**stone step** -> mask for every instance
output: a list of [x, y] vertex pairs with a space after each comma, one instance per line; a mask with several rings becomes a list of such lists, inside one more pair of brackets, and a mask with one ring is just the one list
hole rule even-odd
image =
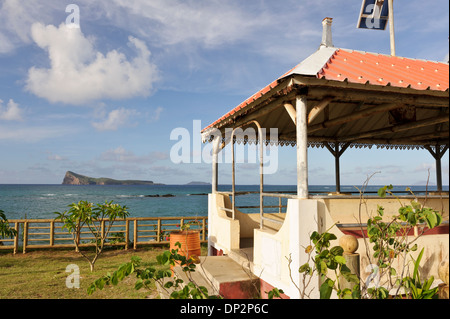
[[[219, 295], [226, 299], [248, 299], [259, 298], [260, 293], [259, 288], [259, 279], [229, 257], [225, 256], [200, 256], [200, 262], [196, 268], [195, 272], [191, 272], [190, 277], [197, 285], [206, 287], [209, 295]], [[178, 278], [182, 279], [186, 283], [190, 282], [188, 276], [182, 271], [181, 267], [174, 267], [173, 271]], [[158, 290], [162, 299], [168, 299], [173, 289], [167, 292], [159, 285], [157, 285]]]
[[243, 267], [228, 256], [202, 256], [200, 259], [200, 263], [197, 268], [212, 284], [216, 291], [218, 291], [223, 298], [227, 299], [250, 299], [259, 297], [259, 279], [248, 270]]
[[[199, 286], [205, 287], [208, 291], [208, 295], [218, 295], [218, 291], [216, 291], [209, 281], [198, 271], [198, 267], [197, 266], [196, 271], [190, 272], [189, 275], [185, 272], [184, 272], [180, 266], [173, 267], [174, 277], [168, 278], [164, 278], [162, 285], [163, 285], [169, 281], [173, 281], [175, 277], [183, 280], [183, 284], [176, 290], [180, 290], [187, 284], [191, 281], [195, 282]], [[164, 288], [157, 282], [156, 284], [158, 292], [159, 292], [161, 299], [170, 299], [170, 295], [175, 289], [173, 287], [168, 289]]]

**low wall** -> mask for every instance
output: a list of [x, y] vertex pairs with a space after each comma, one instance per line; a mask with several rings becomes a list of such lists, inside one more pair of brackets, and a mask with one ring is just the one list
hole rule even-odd
[[[392, 216], [398, 215], [398, 209], [403, 205], [409, 205], [413, 197], [409, 196], [402, 196], [397, 199], [392, 197], [386, 198], [374, 197], [361, 199], [357, 198], [341, 198], [317, 197], [319, 210], [318, 212], [319, 228], [322, 233], [330, 228], [329, 232], [334, 233], [338, 238], [335, 244], [338, 244], [339, 239], [345, 234], [345, 228], [338, 228], [333, 224], [356, 224], [360, 222], [365, 225], [370, 216], [376, 216], [376, 213], [378, 205], [384, 207], [384, 212], [383, 220], [386, 221], [392, 220]], [[407, 262], [411, 260], [411, 257], [416, 258], [424, 246], [425, 248], [421, 263], [421, 274], [424, 278], [431, 276], [438, 278], [438, 266], [440, 262], [449, 258], [449, 244], [448, 225], [440, 227], [441, 233], [426, 234], [417, 239], [415, 236], [408, 236], [408, 242], [415, 241], [419, 248], [416, 252], [410, 252]], [[361, 279], [366, 282], [371, 273], [373, 258], [368, 256], [373, 256], [372, 244], [367, 241], [366, 242], [362, 236], [358, 236], [359, 249], [355, 252], [360, 254], [360, 261]], [[418, 202], [427, 207], [429, 207], [441, 212], [444, 221], [449, 221], [449, 205], [448, 196], [445, 198], [435, 196], [431, 197], [421, 197], [417, 198]], [[404, 268], [404, 260], [399, 257], [394, 265], [398, 273]], [[355, 230], [351, 235], [361, 234], [361, 231]]]

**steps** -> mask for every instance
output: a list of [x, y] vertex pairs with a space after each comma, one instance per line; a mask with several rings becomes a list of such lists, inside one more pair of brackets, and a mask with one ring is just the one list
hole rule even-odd
[[[196, 270], [190, 274], [191, 279], [198, 285], [207, 288], [209, 295], [219, 295], [226, 299], [249, 299], [258, 298], [260, 294], [259, 287], [259, 279], [228, 256], [200, 256], [200, 264], [197, 264]], [[174, 267], [174, 271], [175, 275], [186, 283], [190, 282], [187, 276], [180, 267]], [[162, 299], [168, 299], [172, 290], [167, 293], [157, 284], [158, 290]]]

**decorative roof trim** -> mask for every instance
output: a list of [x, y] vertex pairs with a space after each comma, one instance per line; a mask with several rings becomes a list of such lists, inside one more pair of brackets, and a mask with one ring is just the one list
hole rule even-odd
[[[398, 150], [418, 150], [425, 149], [424, 145], [414, 144], [390, 144], [386, 143], [382, 144], [370, 143], [351, 143], [348, 148], [354, 148], [359, 149], [366, 148], [371, 149], [375, 146], [377, 149]], [[275, 146], [289, 146], [293, 147], [296, 146], [296, 141], [292, 140], [281, 140], [275, 141], [264, 139], [263, 142], [267, 147], [268, 145]], [[255, 145], [259, 144], [259, 139], [235, 139], [235, 144], [251, 145]], [[308, 147], [313, 148], [324, 148], [325, 146], [324, 142], [308, 141]], [[222, 138], [221, 141], [224, 145], [229, 142], [229, 138]], [[212, 138], [203, 140], [204, 143], [208, 143], [212, 142]], [[341, 147], [347, 143], [342, 142], [338, 142]], [[440, 149], [444, 149], [445, 145], [439, 145]], [[330, 144], [334, 146], [335, 142], [328, 142]]]

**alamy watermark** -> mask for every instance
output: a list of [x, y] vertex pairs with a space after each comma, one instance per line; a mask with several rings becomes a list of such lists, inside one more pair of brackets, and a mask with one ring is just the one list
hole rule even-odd
[[67, 276], [66, 281], [66, 287], [70, 289], [74, 288], [79, 289], [80, 287], [80, 270], [77, 264], [71, 264], [66, 267], [66, 272], [71, 273], [71, 274]]
[[[212, 142], [203, 144], [201, 133], [202, 126], [200, 120], [193, 120], [192, 133], [186, 128], [181, 127], [173, 129], [170, 135], [170, 140], [177, 141], [172, 147], [170, 153], [170, 158], [172, 162], [176, 164], [185, 163], [212, 163], [214, 147], [215, 142], [220, 144], [223, 142], [230, 144], [218, 153], [218, 163], [226, 163], [231, 164], [233, 156], [231, 147], [231, 137], [235, 138], [234, 148], [235, 164], [255, 164], [260, 163], [260, 148], [262, 144], [263, 158], [263, 174], [273, 174], [277, 172], [278, 168], [278, 128], [270, 128], [269, 133], [270, 139], [270, 143], [266, 143], [267, 130], [265, 128], [257, 129], [253, 127], [249, 127], [244, 130], [240, 128], [235, 129], [229, 128], [225, 129], [225, 135], [224, 137], [219, 129], [211, 129], [208, 133], [208, 139]], [[263, 143], [259, 144], [259, 134], [264, 137]], [[244, 146], [244, 140], [249, 142]]]
[[380, 29], [381, 25], [381, 12], [384, 4], [384, 0], [376, 0], [374, 4], [367, 4], [364, 10], [365, 13], [370, 14], [366, 21], [366, 26], [370, 29]]
[[67, 4], [65, 11], [66, 13], [70, 13], [66, 18], [65, 23], [67, 27], [72, 28], [80, 28], [80, 10], [78, 5], [74, 4], [69, 4], [68, 6]]

